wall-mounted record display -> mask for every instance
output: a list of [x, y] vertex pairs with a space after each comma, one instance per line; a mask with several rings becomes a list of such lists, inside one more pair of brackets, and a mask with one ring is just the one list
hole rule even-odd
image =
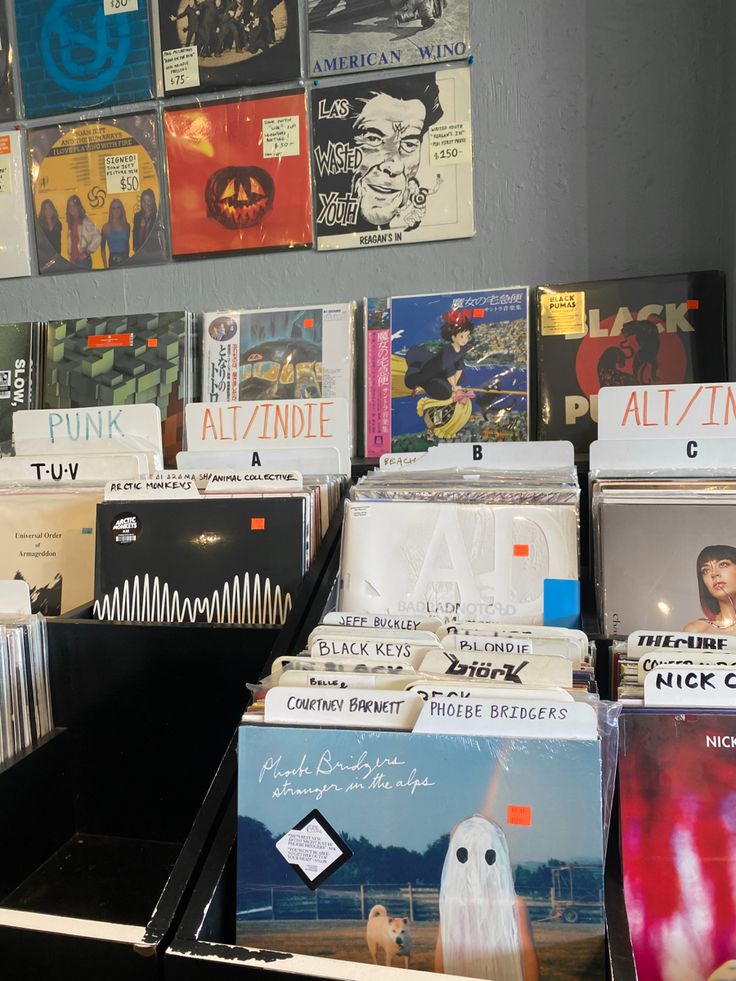
[[28, 131], [39, 269], [42, 274], [55, 274], [72, 271], [110, 269], [128, 265], [143, 265], [163, 261], [168, 253], [161, 217], [161, 167], [156, 115], [153, 111], [139, 114], [40, 127]]
[[309, 0], [309, 73], [314, 77], [367, 70], [405, 67], [464, 58], [469, 54], [469, 0], [347, 0]]
[[17, 118], [17, 112], [15, 96], [15, 85], [13, 73], [13, 67], [14, 51], [11, 45], [8, 27], [8, 16], [6, 7], [3, 2], [0, 6], [0, 121], [13, 120]]
[[159, 22], [164, 88], [167, 95], [204, 91], [295, 79], [300, 76], [299, 0], [159, 0]]
[[148, 0], [129, 0], [125, 7], [100, 0], [21, 0], [15, 7], [23, 106], [27, 117], [42, 117], [81, 109], [132, 103], [151, 98], [154, 94], [149, 25]]
[[265, 251], [311, 246], [312, 238], [309, 150], [305, 95], [302, 89], [241, 100], [223, 101], [164, 111], [164, 125], [169, 181], [172, 251], [174, 258], [189, 258], [253, 251]]
[[312, 92], [312, 115], [316, 219], [319, 250], [357, 248], [388, 244], [401, 244], [466, 237], [474, 235], [470, 71], [466, 68], [372, 78], [328, 87], [315, 87]]

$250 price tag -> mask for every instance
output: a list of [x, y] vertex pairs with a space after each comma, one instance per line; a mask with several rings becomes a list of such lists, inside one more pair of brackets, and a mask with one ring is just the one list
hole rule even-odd
[[140, 181], [138, 163], [138, 155], [134, 153], [106, 156], [105, 161], [107, 195], [136, 192], [140, 189]]
[[438, 124], [429, 130], [429, 150], [431, 164], [438, 166], [448, 166], [465, 163], [470, 163], [472, 159], [472, 144], [470, 124], [466, 121], [452, 123]]
[[115, 14], [135, 12], [138, 10], [138, 0], [104, 0], [104, 4], [103, 8], [105, 17]]

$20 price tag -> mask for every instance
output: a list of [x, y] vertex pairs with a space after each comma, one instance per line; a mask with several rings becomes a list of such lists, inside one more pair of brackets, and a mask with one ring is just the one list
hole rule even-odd
[[138, 155], [133, 153], [107, 156], [105, 160], [106, 182], [108, 195], [118, 194], [130, 192], [137, 192], [140, 188], [140, 183], [138, 163]]
[[115, 14], [135, 12], [138, 10], [138, 0], [104, 0], [104, 15], [109, 16]]

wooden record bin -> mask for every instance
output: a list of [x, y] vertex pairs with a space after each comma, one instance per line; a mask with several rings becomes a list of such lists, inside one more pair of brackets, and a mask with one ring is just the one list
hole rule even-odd
[[99, 623], [86, 616], [49, 621], [49, 655], [55, 731], [32, 749], [0, 768], [0, 977], [5, 981], [126, 981], [161, 977], [163, 950], [173, 934], [218, 817], [218, 807], [208, 790], [248, 699], [246, 682], [256, 682], [275, 653], [291, 653], [318, 620], [337, 571], [342, 512], [339, 508], [283, 628]]

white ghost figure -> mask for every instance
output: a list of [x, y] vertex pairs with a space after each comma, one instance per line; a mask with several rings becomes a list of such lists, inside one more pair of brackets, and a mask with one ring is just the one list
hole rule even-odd
[[522, 942], [523, 928], [519, 921], [519, 913], [508, 847], [503, 829], [480, 814], [459, 823], [452, 833], [442, 872], [439, 901], [442, 966], [445, 973], [495, 981], [524, 981]]

